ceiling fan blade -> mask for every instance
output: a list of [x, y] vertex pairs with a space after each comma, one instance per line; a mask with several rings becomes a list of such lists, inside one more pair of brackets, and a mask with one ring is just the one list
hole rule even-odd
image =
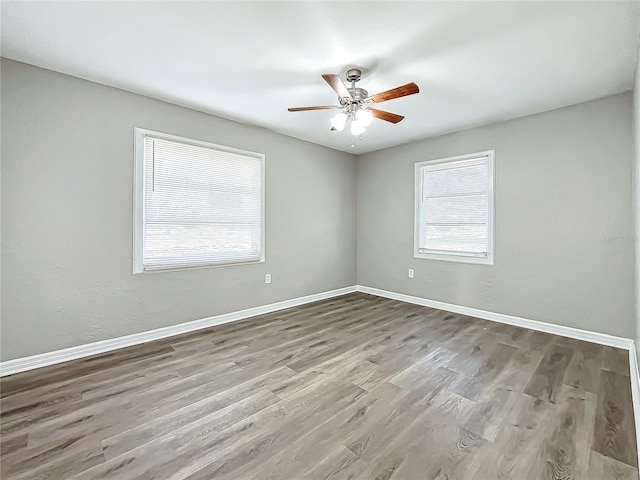
[[309, 107], [294, 107], [288, 108], [288, 111], [293, 112], [304, 111], [323, 110], [327, 110], [336, 108], [340, 108], [336, 106], [311, 106]]
[[333, 74], [323, 74], [322, 77], [336, 92], [340, 98], [346, 98], [352, 101], [354, 100], [340, 76]]
[[367, 101], [371, 101], [376, 103], [380, 103], [386, 101], [401, 97], [414, 94], [419, 93], [419, 87], [414, 83], [412, 82], [405, 85], [373, 95], [364, 100]]
[[367, 109], [372, 112], [373, 116], [379, 119], [387, 121], [396, 124], [406, 117], [399, 115], [393, 113], [372, 108]]

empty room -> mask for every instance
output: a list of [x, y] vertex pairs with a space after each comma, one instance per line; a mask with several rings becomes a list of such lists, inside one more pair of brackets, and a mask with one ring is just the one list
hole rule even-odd
[[460, 480], [638, 480], [640, 301], [640, 86], [639, 63], [640, 1], [457, 2], [29, 1], [0, 1], [1, 224], [0, 310], [0, 479]]

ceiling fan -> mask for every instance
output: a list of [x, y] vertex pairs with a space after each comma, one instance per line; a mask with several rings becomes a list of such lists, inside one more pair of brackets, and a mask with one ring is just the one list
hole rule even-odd
[[362, 73], [360, 69], [353, 68], [346, 71], [346, 80], [351, 83], [351, 87], [347, 87], [338, 74], [322, 74], [323, 79], [338, 93], [339, 105], [300, 107], [289, 108], [288, 111], [292, 112], [316, 110], [340, 110], [331, 120], [331, 131], [342, 131], [348, 122], [351, 121], [350, 129], [352, 135], [356, 136], [363, 133], [374, 117], [395, 124], [403, 120], [404, 116], [369, 107], [372, 103], [379, 103], [401, 97], [418, 93], [419, 89], [414, 82], [370, 96], [366, 90], [355, 86], [360, 79]]

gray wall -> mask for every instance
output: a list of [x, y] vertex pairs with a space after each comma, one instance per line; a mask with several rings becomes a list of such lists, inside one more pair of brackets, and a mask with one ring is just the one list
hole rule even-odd
[[[356, 280], [356, 170], [353, 156], [277, 134], [83, 80], [3, 59], [1, 67], [2, 81], [2, 331], [1, 360], [5, 360], [106, 339], [355, 284]], [[266, 263], [132, 276], [132, 204], [133, 130], [136, 126], [266, 153]], [[273, 284], [264, 285], [264, 273], [273, 274]]]
[[[626, 337], [634, 336], [634, 248], [629, 239], [632, 234], [632, 96], [628, 93], [595, 101], [367, 154], [358, 158], [358, 284], [465, 306]], [[413, 259], [413, 166], [415, 162], [475, 152], [496, 149], [496, 224], [495, 267]], [[408, 279], [408, 268], [415, 269], [415, 279]]]
[[[633, 222], [635, 229], [634, 241], [636, 258], [635, 259], [636, 272], [634, 285], [636, 305], [635, 328], [635, 334], [636, 350], [640, 350], [640, 72], [640, 49], [638, 52], [638, 62], [636, 66], [636, 72], [634, 93], [633, 100], [633, 122], [634, 138], [633, 191]], [[638, 358], [640, 362], [640, 354]]]
[[[1, 66], [2, 98], [1, 194], [2, 214], [2, 320], [1, 361], [124, 335], [355, 284], [360, 284], [476, 308], [629, 337], [634, 335], [635, 292], [632, 208], [632, 96], [626, 94], [368, 154], [359, 158], [274, 133], [108, 87], [3, 59]], [[134, 125], [265, 153], [267, 158], [266, 211], [267, 262], [263, 264], [132, 275], [132, 182]], [[496, 261], [495, 267], [413, 259], [412, 255], [413, 229], [413, 166], [414, 162], [495, 148], [496, 152]], [[264, 285], [266, 272], [273, 273], [274, 284]], [[415, 268], [416, 278], [408, 279], [407, 268]]]

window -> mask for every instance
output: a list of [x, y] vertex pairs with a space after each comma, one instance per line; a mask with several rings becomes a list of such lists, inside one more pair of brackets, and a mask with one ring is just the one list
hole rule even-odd
[[264, 155], [147, 130], [135, 128], [135, 158], [134, 273], [149, 271], [264, 261]]
[[415, 166], [415, 224], [414, 257], [418, 258], [433, 259], [493, 265], [493, 217], [494, 151], [488, 151], [473, 154], [418, 163]]

